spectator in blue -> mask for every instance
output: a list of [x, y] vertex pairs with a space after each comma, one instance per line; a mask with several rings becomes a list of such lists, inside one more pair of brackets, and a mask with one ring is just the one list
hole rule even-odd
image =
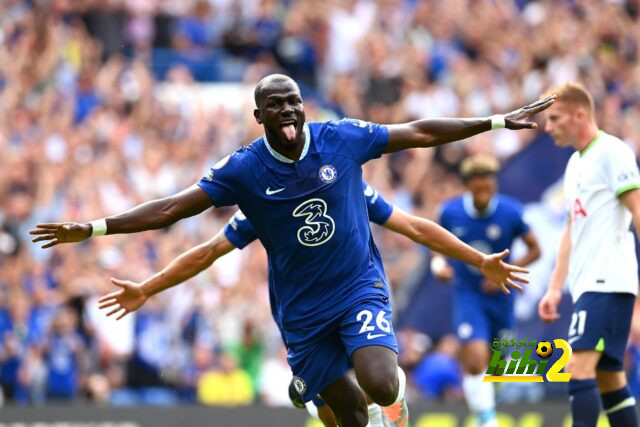
[[25, 381], [21, 381], [20, 371], [25, 361], [32, 342], [32, 333], [29, 320], [30, 305], [28, 300], [23, 294], [14, 294], [9, 300], [8, 317], [0, 333], [0, 384], [7, 400], [26, 404], [29, 400], [29, 389]]
[[276, 13], [277, 9], [276, 6], [272, 0], [262, 0], [260, 4], [257, 16], [249, 23], [251, 38], [251, 42], [254, 46], [255, 51], [253, 52], [254, 56], [262, 52], [271, 52], [275, 46], [277, 38], [280, 34], [282, 27], [281, 22]]
[[88, 71], [86, 71], [81, 73], [78, 79], [75, 103], [75, 109], [73, 123], [77, 125], [83, 123], [93, 110], [100, 105], [100, 100], [94, 90], [92, 78]]
[[640, 304], [640, 300], [636, 300], [628, 345], [625, 356], [625, 364], [627, 372], [630, 391], [633, 396], [640, 397]]
[[459, 348], [459, 343], [455, 336], [451, 335], [446, 335], [439, 342], [433, 352], [429, 353], [422, 361], [418, 363], [413, 372], [412, 378], [415, 385], [425, 398], [432, 400], [435, 399], [447, 399], [454, 398], [459, 399], [462, 395], [462, 374], [460, 366], [457, 361], [457, 355]]
[[44, 354], [47, 371], [47, 399], [52, 400], [70, 400], [76, 397], [78, 393], [81, 365], [84, 352], [83, 340], [77, 330], [78, 322], [76, 313], [70, 307], [64, 306], [58, 310], [52, 324], [49, 333], [44, 342]]
[[135, 324], [135, 347], [134, 354], [130, 363], [128, 372], [129, 384], [132, 388], [160, 387], [165, 385], [161, 377], [161, 372], [164, 362], [168, 360], [171, 338], [165, 311], [155, 303], [137, 313]]
[[211, 16], [211, 7], [207, 1], [200, 0], [195, 3], [190, 13], [179, 19], [176, 23], [173, 32], [173, 40], [172, 38], [173, 47], [179, 50], [198, 48], [203, 48], [209, 46], [209, 36], [208, 23]]
[[629, 387], [633, 396], [640, 397], [640, 345], [637, 343], [632, 343], [627, 351], [628, 370]]
[[215, 355], [217, 340], [215, 332], [211, 327], [201, 307], [196, 307], [186, 316], [186, 320], [181, 332], [181, 344], [185, 349], [187, 356], [186, 362], [182, 368], [182, 372], [179, 379], [179, 393], [182, 400], [195, 402], [196, 398], [196, 387], [198, 378], [204, 373], [213, 368], [216, 360]]
[[319, 31], [315, 28], [310, 28], [304, 20], [298, 15], [292, 12], [287, 18], [278, 38], [275, 42], [274, 49], [275, 56], [280, 64], [287, 72], [292, 77], [297, 81], [305, 85], [315, 87], [317, 83], [316, 79], [317, 59], [317, 52], [313, 42], [313, 36], [319, 36]]

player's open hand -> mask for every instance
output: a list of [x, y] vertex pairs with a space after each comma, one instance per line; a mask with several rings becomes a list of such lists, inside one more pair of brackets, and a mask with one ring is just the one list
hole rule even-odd
[[539, 303], [538, 308], [538, 313], [541, 319], [546, 322], [553, 322], [557, 320], [560, 316], [557, 311], [557, 308], [561, 301], [562, 296], [561, 292], [549, 289], [542, 298]]
[[506, 294], [510, 294], [509, 288], [513, 288], [522, 291], [523, 287], [515, 282], [527, 284], [529, 281], [518, 273], [528, 274], [529, 270], [524, 268], [506, 263], [502, 260], [509, 255], [509, 250], [505, 248], [504, 252], [487, 255], [484, 258], [480, 268], [481, 273], [491, 282], [497, 285], [500, 290]]
[[37, 236], [31, 240], [35, 243], [40, 242], [45, 242], [47, 243], [41, 247], [44, 249], [52, 247], [62, 243], [66, 243], [79, 242], [85, 240], [91, 236], [91, 226], [88, 224], [84, 224], [72, 222], [66, 222], [64, 223], [51, 223], [37, 224], [35, 229], [30, 230], [29, 234]]
[[556, 99], [556, 95], [551, 95], [543, 99], [537, 101], [505, 115], [505, 127], [512, 130], [525, 129], [532, 129], [537, 127], [536, 123], [532, 121], [527, 121], [528, 118], [546, 109], [554, 103]]
[[108, 294], [101, 297], [98, 301], [100, 309], [111, 309], [106, 315], [110, 316], [120, 312], [115, 320], [119, 320], [131, 312], [135, 311], [143, 305], [147, 301], [148, 297], [144, 292], [140, 283], [130, 281], [111, 278], [111, 282], [122, 289]]

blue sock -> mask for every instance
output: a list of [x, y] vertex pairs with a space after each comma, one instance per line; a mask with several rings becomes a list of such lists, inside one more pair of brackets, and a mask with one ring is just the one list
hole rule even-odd
[[584, 380], [569, 380], [569, 391], [571, 403], [571, 411], [573, 419], [573, 427], [594, 427], [596, 426], [600, 410], [600, 398], [595, 378]]
[[632, 396], [627, 386], [615, 391], [605, 393], [601, 395], [603, 406], [609, 420], [610, 425], [614, 427], [638, 426], [638, 423], [636, 411], [636, 401]]

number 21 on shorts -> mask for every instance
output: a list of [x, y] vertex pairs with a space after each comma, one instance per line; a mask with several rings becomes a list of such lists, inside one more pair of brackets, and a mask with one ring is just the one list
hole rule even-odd
[[359, 312], [356, 317], [356, 320], [363, 323], [361, 328], [359, 332], [360, 334], [367, 333], [367, 339], [372, 339], [384, 336], [391, 332], [391, 326], [389, 322], [385, 317], [386, 313], [384, 310], [380, 310], [376, 316], [375, 324], [379, 330], [383, 331], [384, 333], [373, 334], [372, 332], [376, 330], [376, 327], [371, 324], [373, 318], [373, 314], [370, 310], [366, 310], [366, 309]]
[[583, 335], [585, 330], [586, 321], [587, 313], [585, 310], [581, 310], [576, 313], [575, 311], [572, 315], [572, 318], [569, 330], [569, 337], [573, 337], [575, 336], [579, 337]]

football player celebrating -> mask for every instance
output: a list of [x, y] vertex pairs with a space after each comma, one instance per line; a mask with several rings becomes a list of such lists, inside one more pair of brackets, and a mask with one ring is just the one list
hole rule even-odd
[[[369, 422], [364, 390], [373, 401], [384, 407], [392, 406], [401, 413], [398, 424], [407, 424], [408, 410], [404, 397], [406, 378], [397, 363], [397, 341], [390, 324], [392, 314], [385, 275], [371, 236], [362, 190], [362, 164], [383, 154], [416, 147], [432, 147], [469, 137], [495, 128], [522, 129], [536, 127], [527, 118], [549, 107], [556, 99], [551, 96], [504, 115], [466, 119], [424, 119], [402, 124], [382, 125], [355, 120], [307, 122], [299, 86], [288, 76], [274, 74], [264, 78], [256, 85], [254, 118], [264, 127], [265, 135], [221, 160], [195, 185], [175, 195], [142, 204], [120, 214], [86, 223], [62, 223], [40, 224], [29, 233], [37, 235], [33, 242], [45, 241], [44, 248], [67, 242], [78, 242], [97, 235], [138, 232], [166, 227], [181, 219], [195, 215], [212, 206], [238, 205], [250, 221], [268, 254], [272, 290], [275, 294], [288, 349], [288, 362], [298, 381], [300, 393], [307, 402], [319, 392], [342, 426], [363, 427]], [[502, 289], [520, 286], [509, 279], [499, 284]], [[346, 374], [352, 367], [355, 371], [357, 382]]]
[[[258, 238], [251, 222], [238, 210], [224, 228], [208, 241], [189, 250], [180, 255], [161, 271], [139, 283], [113, 278], [111, 283], [122, 288], [100, 298], [100, 308], [109, 310], [107, 315], [114, 315], [118, 312], [118, 319], [141, 307], [151, 296], [183, 282], [209, 267], [219, 258], [236, 248], [242, 249]], [[407, 213], [395, 206], [388, 203], [378, 191], [363, 181], [363, 191], [370, 221], [380, 225], [390, 230], [406, 236], [416, 242], [468, 264], [490, 281], [499, 282], [507, 280], [513, 272], [520, 272], [524, 271], [501, 261], [507, 256], [508, 250], [498, 254], [487, 255], [466, 244], [436, 223]], [[311, 414], [320, 418], [327, 427], [336, 426], [332, 410], [317, 396], [306, 405]], [[381, 407], [368, 399], [368, 407], [369, 421], [372, 427], [380, 426], [382, 421]], [[270, 287], [270, 304], [273, 317], [281, 333], [284, 343], [286, 338], [276, 309], [277, 305]], [[305, 408], [305, 403], [297, 393], [295, 378], [291, 383], [289, 390], [290, 397], [295, 406]], [[395, 422], [399, 414], [387, 410], [384, 415], [388, 421]]]

